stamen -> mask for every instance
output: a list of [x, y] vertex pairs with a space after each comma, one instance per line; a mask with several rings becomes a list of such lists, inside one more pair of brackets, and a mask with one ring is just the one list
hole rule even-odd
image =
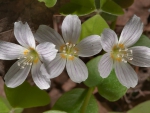
[[119, 45], [116, 45], [112, 48], [111, 57], [116, 60], [120, 61], [124, 61], [122, 62], [127, 63], [127, 61], [132, 60], [133, 60], [133, 51], [130, 49], [124, 47], [124, 44], [123, 46], [118, 44]]
[[[75, 55], [77, 55], [78, 52], [75, 47], [76, 46], [76, 44], [73, 44], [68, 42], [66, 44], [61, 46], [61, 53], [63, 54], [63, 57], [62, 58], [69, 58], [69, 57], [74, 57]], [[65, 57], [64, 57], [65, 56]]]

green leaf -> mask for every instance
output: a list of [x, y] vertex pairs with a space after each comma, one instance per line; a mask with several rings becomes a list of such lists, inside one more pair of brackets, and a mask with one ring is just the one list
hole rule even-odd
[[7, 98], [12, 107], [17, 108], [15, 107], [26, 108], [40, 106], [42, 106], [48, 104], [50, 101], [50, 99], [47, 93], [43, 90], [41, 90], [35, 86], [30, 86], [30, 84], [26, 82], [23, 83], [23, 84], [15, 88], [8, 88], [6, 85], [4, 88]]
[[49, 110], [51, 111], [42, 112], [45, 113], [67, 113], [67, 112], [55, 110]]
[[141, 35], [140, 39], [132, 46], [143, 46], [150, 47], [150, 40], [147, 36], [143, 35]]
[[97, 86], [98, 88], [99, 94], [105, 98], [110, 101], [115, 101], [122, 97], [126, 92], [127, 88], [122, 85], [118, 80], [115, 74], [114, 70], [112, 70], [112, 71], [108, 77], [106, 78], [104, 78], [100, 77], [100, 75], [98, 69], [98, 64], [100, 60], [101, 56], [99, 56], [91, 60], [87, 63], [87, 66], [89, 74], [87, 80], [83, 83], [89, 87], [92, 87]]
[[12, 108], [7, 99], [3, 97], [0, 96], [0, 113], [12, 113], [13, 110], [13, 113], [21, 113], [23, 110], [23, 108]]
[[[53, 108], [53, 109], [58, 110], [66, 111], [68, 113], [80, 113], [80, 109], [84, 100], [85, 96], [87, 92], [87, 90], [79, 88], [78, 89], [74, 89], [68, 92], [67, 92], [60, 97], [55, 104]], [[96, 100], [93, 95], [92, 95], [90, 99], [89, 103], [86, 110], [86, 113], [98, 113], [98, 106]]]
[[57, 0], [37, 0], [40, 2], [44, 2], [45, 4], [48, 8], [52, 7], [56, 4]]
[[[14, 111], [12, 112], [15, 113], [22, 113], [23, 109], [24, 108], [14, 108], [10, 111]], [[11, 112], [9, 112], [11, 113], [13, 113]]]
[[8, 102], [6, 98], [5, 100], [5, 98], [0, 96], [0, 113], [8, 113], [11, 109], [11, 107]]
[[115, 21], [117, 18], [117, 16], [113, 15], [103, 12], [102, 11], [100, 15], [107, 21]]
[[95, 34], [100, 35], [102, 33], [105, 28], [109, 28], [109, 27], [105, 20], [99, 15], [96, 15], [92, 17], [86, 21], [82, 24], [82, 28], [80, 29], [82, 29], [81, 34], [79, 40], [81, 40], [87, 37], [88, 36], [93, 35], [97, 35]]
[[123, 8], [126, 8], [132, 5], [134, 1], [135, 0], [112, 0]]
[[105, 98], [110, 101], [115, 101], [119, 99], [126, 93], [127, 89], [127, 88], [120, 83], [117, 78], [114, 70], [112, 70], [110, 74], [107, 78], [104, 78], [103, 82], [99, 85], [98, 86], [98, 90], [99, 94]]
[[100, 60], [101, 56], [99, 56], [89, 61], [86, 65], [88, 69], [88, 73], [89, 73], [88, 77], [84, 83], [85, 85], [89, 87], [93, 87], [98, 85], [102, 83], [103, 79], [99, 74], [98, 69], [98, 64]]
[[110, 14], [117, 15], [123, 15], [124, 13], [123, 9], [117, 4], [113, 1], [111, 0], [101, 0], [100, 2], [101, 10], [104, 12], [106, 12]]
[[69, 1], [71, 2], [67, 3], [60, 8], [60, 13], [66, 15], [71, 14], [75, 14], [79, 16], [85, 15], [90, 13], [94, 11], [96, 8], [95, 7], [94, 0], [71, 0]]
[[147, 102], [144, 102], [138, 105], [127, 112], [128, 113], [150, 113], [150, 101], [145, 101]]

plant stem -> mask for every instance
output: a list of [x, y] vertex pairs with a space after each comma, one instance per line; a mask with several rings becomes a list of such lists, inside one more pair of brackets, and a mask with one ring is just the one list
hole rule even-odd
[[117, 18], [111, 23], [110, 27], [113, 31], [114, 30], [116, 26]]
[[93, 90], [94, 92], [95, 87], [90, 87], [92, 88], [89, 88], [83, 103], [81, 107], [80, 113], [85, 113], [86, 111], [87, 106], [91, 97]]

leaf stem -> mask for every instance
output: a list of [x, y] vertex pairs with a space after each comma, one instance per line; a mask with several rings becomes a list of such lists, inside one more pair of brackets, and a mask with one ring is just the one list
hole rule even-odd
[[86, 113], [86, 109], [90, 99], [93, 91], [94, 91], [95, 87], [91, 87], [90, 89], [89, 87], [87, 94], [81, 107], [80, 113]]
[[110, 27], [113, 31], [114, 30], [116, 26], [117, 18], [111, 23]]

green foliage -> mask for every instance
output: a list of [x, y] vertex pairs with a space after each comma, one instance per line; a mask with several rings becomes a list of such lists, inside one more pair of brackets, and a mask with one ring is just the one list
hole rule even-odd
[[0, 96], [0, 113], [12, 113], [13, 110], [13, 113], [21, 113], [23, 110], [23, 108], [12, 108], [7, 99], [3, 97]]
[[0, 113], [8, 113], [11, 109], [11, 107], [8, 102], [4, 97], [0, 97]]
[[123, 8], [126, 8], [132, 5], [134, 1], [135, 0], [112, 0]]
[[126, 93], [127, 89], [127, 88], [120, 83], [117, 78], [114, 70], [112, 70], [110, 74], [106, 79], [105, 77], [103, 81], [100, 85], [96, 86], [98, 87], [98, 90], [99, 94], [105, 98], [110, 101], [115, 101], [119, 99]]
[[108, 77], [103, 79], [100, 75], [98, 71], [98, 64], [100, 60], [101, 56], [99, 56], [91, 60], [87, 63], [87, 67], [89, 72], [88, 79], [83, 83], [89, 87], [97, 86], [98, 88], [99, 94], [105, 98], [110, 101], [115, 101], [122, 97], [126, 92], [127, 88], [122, 85], [121, 84], [118, 80], [115, 74], [114, 70], [112, 70], [112, 71]]
[[105, 28], [109, 28], [109, 27], [105, 20], [99, 15], [96, 15], [90, 18], [82, 24], [82, 28], [80, 29], [82, 29], [81, 34], [79, 40], [81, 40], [87, 37], [88, 36], [93, 35], [97, 35], [95, 34], [100, 35]]
[[48, 95], [45, 91], [41, 90], [35, 86], [30, 86], [29, 83], [25, 82], [23, 84], [15, 88], [9, 88], [6, 86], [4, 86], [4, 89], [8, 100], [12, 107], [17, 108], [15, 107], [26, 108], [40, 106], [42, 106], [48, 104], [50, 101], [50, 99]]
[[105, 19], [107, 21], [115, 21], [117, 18], [117, 16], [113, 15], [103, 12], [100, 13], [100, 14], [104, 20]]
[[48, 8], [52, 7], [56, 4], [57, 0], [37, 0], [40, 2], [44, 2], [45, 4]]
[[49, 110], [51, 111], [42, 112], [45, 113], [67, 113], [67, 112], [55, 110]]
[[127, 112], [128, 113], [150, 113], [150, 100], [145, 102], [144, 102], [138, 105], [132, 109]]
[[[53, 108], [53, 109], [58, 110], [66, 111], [68, 113], [80, 113], [80, 109], [84, 100], [85, 96], [87, 92], [87, 90], [83, 89], [81, 89], [77, 88], [79, 89], [74, 89], [70, 91], [65, 93], [58, 99]], [[86, 113], [98, 113], [98, 106], [96, 101], [93, 95], [92, 95], [90, 99], [89, 103], [86, 110]]]
[[143, 46], [150, 47], [150, 40], [147, 36], [143, 35], [141, 35], [140, 39], [132, 46]]
[[115, 2], [111, 0], [100, 0], [100, 6], [102, 11], [105, 12], [110, 13], [108, 14], [119, 15], [123, 15], [124, 13], [123, 9], [117, 4]]
[[89, 87], [93, 87], [98, 85], [102, 83], [103, 79], [99, 74], [98, 69], [98, 64], [100, 60], [101, 56], [97, 57], [89, 61], [86, 65], [88, 69], [88, 73], [89, 73], [88, 77], [84, 83], [85, 85]]
[[60, 8], [60, 13], [66, 15], [71, 14], [75, 14], [79, 16], [85, 15], [90, 13], [94, 11], [95, 9], [95, 7], [94, 0], [70, 0], [70, 2], [65, 4], [65, 5]]

